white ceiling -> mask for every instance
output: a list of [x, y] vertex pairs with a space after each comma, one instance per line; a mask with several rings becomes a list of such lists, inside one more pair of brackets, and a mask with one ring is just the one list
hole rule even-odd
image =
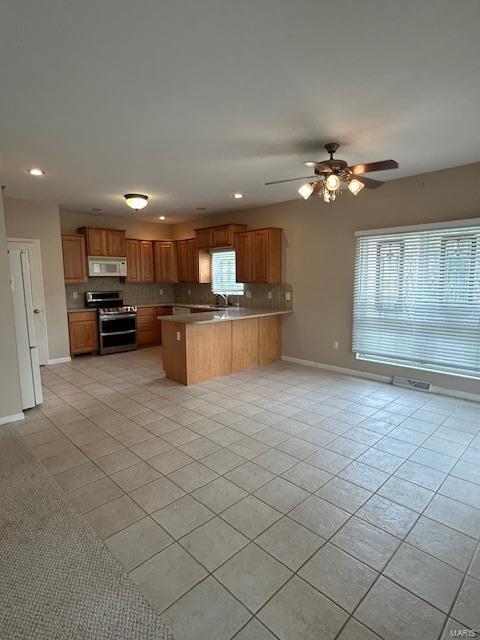
[[[334, 139], [343, 144], [338, 155], [353, 163], [394, 157], [401, 169], [380, 176], [389, 179], [480, 160], [479, 104], [480, 1], [472, 0], [184, 0], [3, 0], [0, 22], [0, 175], [9, 195], [60, 203], [63, 208], [86, 211], [98, 206], [106, 213], [126, 213], [122, 194], [132, 191], [150, 194], [152, 202], [141, 216], [148, 218], [164, 214], [170, 222], [197, 215], [196, 207], [207, 207], [207, 212], [272, 203], [296, 198], [297, 183], [265, 187], [265, 181], [306, 175], [303, 160], [324, 158], [323, 144]], [[36, 165], [48, 171], [44, 178], [31, 178], [24, 171]], [[231, 199], [235, 190], [247, 194], [241, 202]]]

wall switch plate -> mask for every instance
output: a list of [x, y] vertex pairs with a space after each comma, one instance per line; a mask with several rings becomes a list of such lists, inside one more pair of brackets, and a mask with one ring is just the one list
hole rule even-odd
[[73, 291], [72, 296], [72, 298], [76, 300], [76, 298], [77, 300], [79, 296], [78, 295], [78, 291]]
[[180, 341], [181, 340], [181, 336], [180, 331], [177, 331], [176, 334], [176, 341]]
[[165, 289], [161, 288], [159, 290], [159, 295], [163, 296], [162, 295], [164, 294], [164, 290]]
[[267, 296], [267, 298], [271, 300], [272, 298], [272, 291], [268, 291]]
[[191, 296], [191, 289], [188, 289], [188, 295]]
[[339, 348], [339, 341], [335, 339], [332, 344], [334, 350], [338, 350]]
[[250, 298], [249, 299], [252, 297], [252, 292], [249, 290], [248, 289], [245, 293], [246, 298]]
[[291, 292], [286, 292], [285, 295], [285, 299], [286, 301], [290, 301], [291, 299]]

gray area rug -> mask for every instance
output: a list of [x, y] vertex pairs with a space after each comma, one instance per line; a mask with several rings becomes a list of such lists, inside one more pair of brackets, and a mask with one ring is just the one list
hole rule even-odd
[[158, 614], [149, 604], [84, 519], [67, 504], [60, 490], [50, 479], [40, 464], [24, 444], [13, 426], [1, 426], [0, 431], [0, 639], [8, 640], [173, 640], [173, 636], [163, 624]]

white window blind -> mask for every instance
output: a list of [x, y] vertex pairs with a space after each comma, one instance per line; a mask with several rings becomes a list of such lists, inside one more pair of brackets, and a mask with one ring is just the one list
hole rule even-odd
[[397, 364], [424, 369], [480, 377], [480, 220], [474, 220], [470, 226], [463, 223], [449, 227], [431, 225], [358, 233], [356, 240], [353, 346], [358, 358]]
[[244, 291], [244, 284], [236, 282], [236, 273], [235, 250], [220, 250], [211, 252], [211, 280], [212, 290], [213, 294], [243, 295]]

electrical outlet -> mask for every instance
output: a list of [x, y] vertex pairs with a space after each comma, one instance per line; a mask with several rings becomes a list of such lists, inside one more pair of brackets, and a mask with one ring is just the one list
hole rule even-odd
[[165, 289], [161, 288], [159, 290], [159, 294], [161, 297], [164, 293], [164, 290]]
[[77, 300], [79, 296], [78, 293], [78, 291], [73, 291], [72, 296], [73, 299]]
[[249, 299], [252, 297], [252, 292], [249, 290], [248, 289], [245, 293], [246, 298], [250, 298]]
[[176, 341], [179, 341], [180, 343], [181, 337], [180, 331], [177, 331], [176, 334]]
[[286, 292], [285, 295], [285, 299], [286, 301], [290, 301], [291, 299], [291, 292]]
[[334, 350], [338, 350], [339, 348], [339, 341], [336, 339], [334, 339], [332, 345]]
[[267, 296], [267, 298], [271, 300], [272, 298], [272, 291], [268, 291]]
[[188, 295], [191, 296], [191, 289], [188, 289]]

